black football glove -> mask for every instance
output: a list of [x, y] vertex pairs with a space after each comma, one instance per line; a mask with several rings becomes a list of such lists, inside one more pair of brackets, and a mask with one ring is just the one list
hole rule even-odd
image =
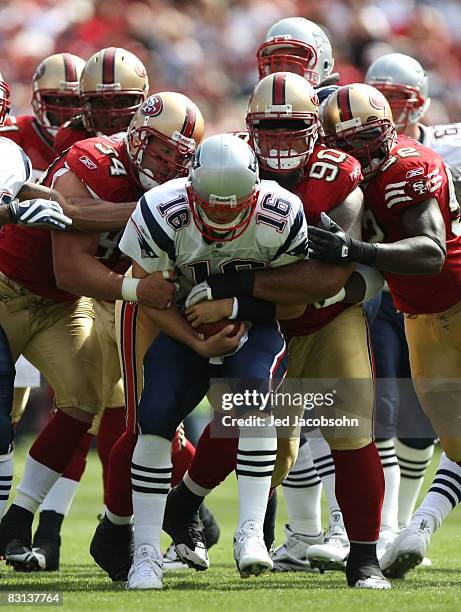
[[353, 262], [371, 265], [376, 258], [377, 248], [376, 244], [372, 244], [360, 241], [355, 239], [350, 236], [325, 213], [321, 213], [320, 227], [309, 226], [308, 233], [310, 255], [311, 259], [316, 259], [328, 263], [339, 265], [345, 265]]

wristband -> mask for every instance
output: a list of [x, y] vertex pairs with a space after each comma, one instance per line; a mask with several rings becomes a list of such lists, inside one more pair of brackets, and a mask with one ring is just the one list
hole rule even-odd
[[248, 321], [258, 323], [272, 323], [276, 318], [276, 303], [270, 302], [249, 296], [243, 296], [238, 298], [238, 311], [237, 315], [239, 320], [244, 321]]
[[349, 260], [355, 262], [364, 264], [369, 265], [373, 264], [376, 258], [378, 248], [376, 243], [369, 243], [360, 241], [355, 239], [351, 239], [349, 250]]
[[247, 270], [240, 272], [234, 272], [226, 274], [218, 274], [210, 276], [207, 280], [208, 284], [211, 289], [213, 299], [219, 299], [232, 297], [251, 296], [253, 292], [254, 284], [254, 271]]
[[137, 287], [141, 279], [136, 278], [132, 278], [124, 277], [122, 282], [122, 286], [121, 291], [123, 300], [130, 302], [137, 302]]
[[235, 296], [233, 299], [233, 306], [231, 315], [228, 318], [231, 320], [235, 320], [237, 317], [239, 310], [239, 302], [237, 298]]

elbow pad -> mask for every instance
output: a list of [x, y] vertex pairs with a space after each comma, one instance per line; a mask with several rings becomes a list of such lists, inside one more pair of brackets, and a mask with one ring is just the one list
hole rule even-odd
[[365, 284], [365, 293], [362, 302], [365, 303], [377, 295], [382, 289], [384, 285], [384, 278], [380, 271], [365, 265], [359, 264], [355, 267], [355, 272], [361, 275]]

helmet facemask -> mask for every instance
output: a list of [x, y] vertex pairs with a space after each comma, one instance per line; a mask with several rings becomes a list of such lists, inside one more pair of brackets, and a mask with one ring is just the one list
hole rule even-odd
[[[335, 135], [327, 134], [325, 138], [325, 144], [330, 147], [338, 148], [347, 152], [353, 156], [360, 162], [364, 177], [371, 177], [382, 167], [387, 160], [396, 142], [397, 135], [393, 123], [388, 119], [377, 119], [368, 122], [362, 126], [359, 124], [346, 129], [337, 126], [337, 131]], [[352, 118], [351, 122], [359, 121]]]
[[2, 125], [5, 119], [9, 112], [10, 108], [10, 101], [9, 97], [10, 95], [10, 91], [7, 83], [2, 80], [0, 75], [0, 125]]
[[206, 239], [216, 242], [230, 242], [241, 236], [249, 225], [254, 214], [259, 195], [259, 181], [248, 196], [237, 200], [235, 196], [223, 197], [211, 195], [208, 202], [193, 191], [192, 185], [188, 184], [187, 189], [192, 215], [197, 228]]
[[255, 152], [257, 156], [260, 167], [272, 173], [287, 174], [294, 172], [307, 164], [318, 138], [320, 125], [318, 117], [315, 113], [305, 113], [301, 118], [297, 118], [295, 113], [288, 119], [268, 119], [263, 116], [250, 113], [247, 118], [247, 126], [253, 140]]
[[388, 84], [379, 82], [369, 83], [380, 91], [387, 99], [391, 108], [397, 132], [402, 133], [409, 124], [417, 123], [418, 121], [426, 111], [430, 103], [430, 99], [424, 99], [417, 88], [400, 84]]
[[65, 122], [70, 120], [76, 115], [81, 113], [80, 99], [76, 88], [75, 92], [69, 91], [60, 91], [55, 89], [43, 90], [34, 91], [31, 103], [36, 117], [40, 124], [51, 131], [56, 131]]
[[140, 183], [146, 189], [152, 188], [169, 180], [187, 175], [190, 162], [195, 150], [195, 139], [187, 138], [178, 132], [174, 132], [173, 137], [169, 138], [160, 132], [148, 126], [141, 126], [128, 132], [128, 148], [131, 159], [138, 173]]
[[145, 94], [138, 91], [128, 91], [124, 90], [119, 92], [115, 91], [97, 92], [86, 92], [81, 94], [83, 117], [85, 128], [92, 133], [101, 133], [109, 136], [122, 131], [126, 131], [133, 117], [140, 105], [145, 99]]
[[303, 77], [314, 86], [320, 84], [320, 75], [316, 69], [318, 61], [318, 57], [317, 50], [311, 45], [302, 41], [284, 37], [277, 37], [261, 44], [257, 51], [257, 57], [259, 76], [261, 79], [270, 74], [277, 72], [288, 72], [297, 74]]

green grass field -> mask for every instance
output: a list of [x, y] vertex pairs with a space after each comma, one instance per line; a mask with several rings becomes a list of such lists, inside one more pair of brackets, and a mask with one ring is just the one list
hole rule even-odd
[[[246, 580], [240, 579], [234, 565], [232, 554], [232, 536], [237, 516], [236, 491], [235, 479], [230, 477], [226, 483], [209, 498], [209, 504], [219, 521], [222, 531], [221, 540], [210, 552], [211, 568], [206, 572], [183, 570], [167, 574], [164, 580], [164, 589], [160, 592], [127, 592], [122, 584], [113, 584], [93, 562], [88, 552], [89, 544], [96, 525], [96, 516], [101, 510], [100, 466], [95, 452], [91, 452], [88, 467], [71, 511], [64, 524], [61, 563], [62, 571], [58, 573], [24, 574], [16, 573], [2, 564], [0, 591], [23, 590], [31, 592], [62, 591], [64, 608], [76, 610], [125, 610], [194, 611], [198, 610], [223, 612], [293, 610], [357, 612], [380, 609], [391, 612], [446, 610], [461, 611], [461, 512], [459, 508], [452, 513], [441, 530], [433, 538], [430, 556], [433, 562], [432, 568], [414, 570], [406, 580], [393, 582], [393, 590], [384, 592], [354, 591], [346, 587], [343, 573], [312, 574], [294, 573], [272, 574]], [[286, 517], [283, 495], [279, 495], [278, 544], [283, 541], [283, 527]], [[16, 474], [20, 475], [26, 450], [25, 446], [17, 446]], [[426, 483], [431, 479], [437, 464], [434, 458]], [[23, 610], [40, 608], [21, 606]]]

